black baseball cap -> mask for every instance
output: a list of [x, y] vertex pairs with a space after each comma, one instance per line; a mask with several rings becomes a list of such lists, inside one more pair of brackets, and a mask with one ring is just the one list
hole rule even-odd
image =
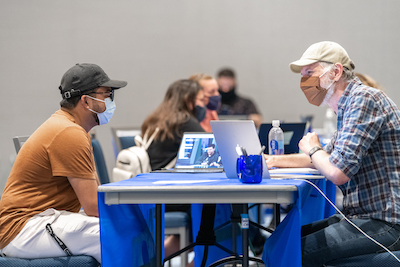
[[114, 90], [127, 86], [127, 81], [112, 80], [109, 78], [102, 68], [95, 64], [84, 63], [80, 64], [79, 63], [69, 69], [63, 76], [61, 80], [61, 84], [59, 88], [63, 99], [66, 99], [77, 96], [80, 96], [87, 92], [99, 87], [110, 87]]

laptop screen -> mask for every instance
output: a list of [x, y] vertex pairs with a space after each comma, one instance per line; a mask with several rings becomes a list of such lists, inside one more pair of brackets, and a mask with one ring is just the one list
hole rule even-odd
[[[285, 154], [299, 153], [299, 149], [298, 144], [301, 139], [304, 135], [306, 126], [306, 123], [281, 123], [279, 127], [283, 130], [284, 136], [284, 150]], [[265, 124], [261, 124], [259, 131], [259, 136], [261, 144], [266, 146], [266, 148], [264, 153], [268, 154], [268, 145], [269, 141], [268, 138], [268, 134], [271, 128], [272, 128], [272, 124], [268, 123], [263, 123]]]
[[178, 153], [177, 160], [174, 168], [219, 168], [223, 169], [221, 158], [217, 147], [213, 133], [194, 133], [186, 132], [183, 136]]
[[[236, 149], [237, 145], [244, 147], [249, 155], [255, 155], [260, 154], [262, 148], [257, 133], [253, 120], [228, 120], [224, 121], [218, 120], [212, 120], [210, 123], [223, 161], [225, 174], [229, 178], [238, 179], [237, 172], [237, 167], [236, 169], [238, 155]], [[263, 179], [268, 179], [270, 177], [266, 163], [263, 160]]]

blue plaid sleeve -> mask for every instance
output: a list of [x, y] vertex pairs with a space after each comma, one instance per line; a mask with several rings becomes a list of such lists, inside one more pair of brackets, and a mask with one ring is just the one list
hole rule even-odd
[[360, 167], [363, 157], [370, 148], [372, 143], [377, 139], [382, 125], [384, 122], [385, 118], [384, 114], [385, 112], [379, 104], [379, 99], [374, 95], [363, 92], [359, 92], [348, 98], [345, 108], [341, 114], [342, 118], [337, 118], [341, 120], [341, 128], [338, 132], [333, 152], [331, 154], [330, 160], [333, 164], [344, 172], [349, 178], [353, 178], [358, 171]]

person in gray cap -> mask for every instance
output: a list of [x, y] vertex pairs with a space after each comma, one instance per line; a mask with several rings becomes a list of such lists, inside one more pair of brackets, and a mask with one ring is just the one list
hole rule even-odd
[[100, 183], [97, 177], [89, 132], [94, 126], [107, 123], [112, 116], [115, 109], [114, 96], [114, 90], [125, 87], [128, 82], [111, 80], [101, 68], [94, 64], [77, 64], [66, 72], [62, 78], [59, 89], [62, 97], [60, 104], [61, 108], [57, 111], [34, 132], [23, 145], [17, 156], [4, 190], [0, 203], [0, 252], [3, 256], [27, 258], [37, 258], [63, 256], [71, 254], [76, 255], [90, 255], [100, 262], [100, 242], [97, 200], [97, 188]]
[[[275, 156], [266, 156], [268, 167], [309, 167], [316, 168], [329, 180], [339, 187], [344, 196], [343, 205], [343, 214], [336, 214], [322, 221], [315, 222], [302, 228], [302, 256], [303, 266], [320, 266], [337, 259], [383, 251], [383, 246], [391, 250], [400, 250], [400, 155], [399, 151], [400, 141], [400, 111], [396, 105], [383, 91], [364, 85], [354, 74], [355, 65], [343, 47], [336, 43], [324, 41], [311, 45], [304, 53], [300, 59], [291, 63], [289, 68], [296, 73], [301, 73], [300, 87], [310, 103], [317, 106], [328, 105], [337, 115], [337, 130], [330, 142], [323, 148], [316, 133], [308, 133], [298, 144], [303, 154]], [[382, 245], [376, 244], [355, 227], [357, 227]]]

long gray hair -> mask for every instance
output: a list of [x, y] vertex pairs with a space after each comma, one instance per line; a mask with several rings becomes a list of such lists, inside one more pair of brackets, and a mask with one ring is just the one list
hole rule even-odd
[[[343, 67], [342, 77], [339, 79], [346, 81], [346, 82], [350, 82], [352, 80], [356, 77], [354, 71], [352, 70], [350, 70], [345, 67]], [[324, 68], [325, 69], [329, 67], [331, 67], [333, 69], [337, 68], [336, 67], [336, 65], [332, 63], [328, 62], [319, 62], [320, 66]]]

